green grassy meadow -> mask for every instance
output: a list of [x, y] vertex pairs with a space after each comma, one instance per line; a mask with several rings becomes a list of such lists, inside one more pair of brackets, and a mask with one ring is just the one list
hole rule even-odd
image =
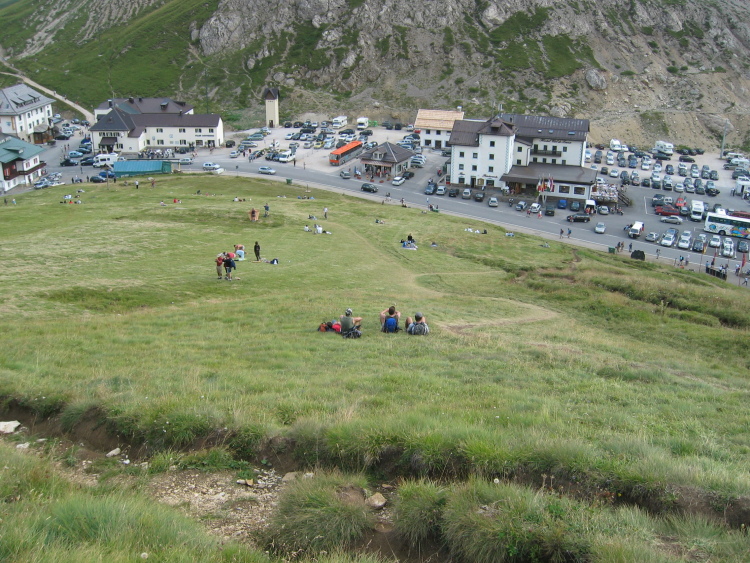
[[[430, 479], [456, 487], [442, 498], [431, 534], [456, 547], [458, 561], [500, 560], [494, 552], [480, 553], [486, 530], [471, 537], [475, 499], [499, 502], [480, 483], [497, 478], [519, 487], [544, 488], [552, 475], [557, 483], [549, 492], [566, 499], [562, 508], [527, 499], [524, 492], [507, 493], [533, 513], [597, 511], [596, 537], [612, 536], [626, 510], [645, 510], [654, 517], [675, 518], [685, 511], [735, 548], [747, 539], [726, 530], [745, 524], [750, 490], [749, 301], [747, 290], [699, 274], [550, 241], [547, 249], [538, 238], [463, 219], [315, 190], [304, 200], [301, 187], [255, 179], [191, 175], [160, 179], [155, 187], [84, 185], [83, 205], [61, 205], [67, 186], [16, 195], [17, 206], [0, 206], [0, 323], [4, 327], [0, 360], [0, 409], [53, 419], [74, 436], [92, 418], [112, 435], [149, 453], [211, 445], [224, 447], [238, 459], [253, 460], [270, 452], [291, 455], [301, 467], [324, 467], [381, 478]], [[395, 302], [404, 317], [423, 311], [432, 331], [426, 338], [379, 333], [378, 312]], [[215, 255], [242, 242], [250, 255], [257, 240], [264, 256], [280, 264], [238, 262], [237, 281], [216, 280]], [[341, 315], [348, 306], [364, 319], [361, 340], [316, 332], [319, 323]], [[656, 525], [649, 521], [621, 540], [651, 552]], [[508, 560], [560, 560], [551, 547], [550, 555], [504, 547]], [[302, 230], [310, 215], [321, 217], [328, 206], [330, 219], [321, 223], [332, 235], [315, 236]], [[636, 560], [590, 549], [576, 551], [595, 561]], [[685, 552], [656, 549], [653, 561], [687, 561]], [[246, 211], [269, 202], [271, 216], [250, 224]], [[741, 561], [744, 553], [707, 548], [716, 560]], [[419, 241], [419, 251], [404, 251], [397, 242], [410, 233]], [[404, 536], [419, 539], [429, 532], [405, 530]], [[591, 518], [569, 524], [589, 529]], [[466, 232], [466, 227], [489, 230], [487, 235]], [[553, 540], [529, 536], [539, 546]]]

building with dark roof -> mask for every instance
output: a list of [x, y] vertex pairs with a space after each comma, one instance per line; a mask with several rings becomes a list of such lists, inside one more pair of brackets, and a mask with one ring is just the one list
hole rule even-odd
[[52, 138], [52, 100], [23, 83], [0, 89], [0, 132], [10, 135], [29, 142], [43, 143]]
[[407, 169], [411, 158], [416, 154], [412, 151], [389, 142], [385, 142], [375, 147], [363, 152], [360, 156], [360, 161], [364, 169], [365, 174], [369, 176], [371, 174], [382, 177], [389, 176], [397, 176]]
[[114, 107], [105, 114], [98, 117], [98, 121], [90, 127], [93, 145], [102, 152], [113, 152], [138, 153], [147, 149], [173, 149], [181, 147], [190, 149], [200, 147], [217, 147], [222, 145], [224, 141], [223, 121], [218, 114], [197, 114], [189, 113], [173, 112], [155, 113], [132, 113], [119, 107]]
[[43, 168], [47, 165], [40, 156], [46, 148], [27, 142], [13, 136], [0, 133], [0, 166], [2, 166], [2, 178], [0, 182], [0, 190], [4, 193], [17, 186], [24, 186], [32, 184], [41, 177]]
[[[537, 195], [537, 186], [544, 183], [558, 195], [562, 190], [566, 197], [586, 199], [596, 178], [595, 171], [583, 167], [589, 127], [589, 120], [502, 113], [488, 120], [461, 120], [455, 122], [449, 142], [451, 146], [450, 183], [480, 188], [491, 187], [505, 188], [516, 194]], [[543, 182], [553, 177], [553, 182]]]

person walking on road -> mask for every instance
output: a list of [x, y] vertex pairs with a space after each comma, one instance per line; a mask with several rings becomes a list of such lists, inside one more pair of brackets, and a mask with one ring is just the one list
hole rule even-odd
[[562, 239], [563, 239], [564, 231], [563, 229], [560, 230], [560, 234], [559, 238]]

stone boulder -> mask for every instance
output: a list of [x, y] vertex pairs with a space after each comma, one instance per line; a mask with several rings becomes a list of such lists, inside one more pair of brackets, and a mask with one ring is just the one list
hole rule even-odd
[[714, 114], [707, 114], [699, 113], [698, 118], [702, 125], [714, 135], [723, 135], [726, 127], [726, 133], [728, 134], [733, 132], [735, 128], [729, 120], [722, 116]]
[[602, 74], [596, 69], [589, 69], [585, 74], [585, 78], [591, 89], [596, 90], [606, 90], [607, 86], [606, 80]]

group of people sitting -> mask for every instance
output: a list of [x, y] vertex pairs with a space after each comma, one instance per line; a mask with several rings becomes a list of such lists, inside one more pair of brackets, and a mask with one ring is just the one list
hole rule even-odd
[[[337, 320], [330, 321], [321, 323], [318, 330], [321, 332], [335, 332], [339, 333], [346, 338], [359, 338], [362, 334], [361, 325], [363, 318], [354, 316], [351, 308], [347, 308], [344, 314]], [[399, 324], [401, 313], [397, 310], [394, 304], [380, 313], [379, 318], [382, 332], [389, 333], [395, 333], [403, 330]], [[406, 317], [406, 332], [411, 335], [426, 335], [430, 332], [423, 313], [416, 312], [413, 319], [412, 317]]]
[[325, 231], [322, 226], [315, 223], [312, 229], [306, 224], [303, 230], [306, 232], [311, 232], [314, 234], [332, 234], [328, 231]]

